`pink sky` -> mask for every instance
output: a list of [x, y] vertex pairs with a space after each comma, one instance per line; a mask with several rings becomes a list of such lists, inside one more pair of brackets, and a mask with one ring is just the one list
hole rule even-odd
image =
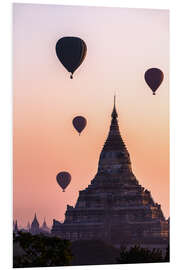
[[[53, 5], [14, 4], [13, 30], [14, 48], [13, 57], [14, 83], [14, 131], [13, 135], [14, 143], [14, 219], [18, 219], [19, 223], [23, 226], [33, 219], [35, 211], [41, 224], [45, 215], [49, 226], [52, 224], [52, 218], [63, 220], [67, 204], [74, 205], [78, 196], [78, 192], [88, 186], [96, 173], [100, 153], [108, 132], [110, 124], [114, 92], [116, 92], [117, 107], [120, 131], [129, 151], [133, 170], [140, 184], [150, 190], [155, 201], [161, 204], [165, 216], [169, 217], [169, 12], [165, 10], [157, 10], [58, 6]], [[64, 36], [79, 36], [87, 43], [87, 55], [81, 67], [75, 72], [73, 81], [69, 79], [69, 74], [56, 58], [55, 47], [57, 40]], [[144, 72], [151, 67], [157, 67], [164, 71], [164, 80], [154, 97], [144, 80]], [[56, 173], [65, 170], [69, 171], [72, 176], [72, 181], [64, 194], [56, 183]], [[87, 118], [87, 126], [80, 138], [72, 125], [72, 118], [77, 115], [81, 115]]]

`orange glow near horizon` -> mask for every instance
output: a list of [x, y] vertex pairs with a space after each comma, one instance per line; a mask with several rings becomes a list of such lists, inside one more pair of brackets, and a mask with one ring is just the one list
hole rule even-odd
[[[120, 130], [121, 134], [130, 154], [134, 174], [141, 185], [150, 190], [153, 198], [156, 202], [161, 204], [164, 215], [169, 217], [169, 70], [169, 14], [167, 10], [158, 10], [59, 6], [50, 5], [14, 4], [14, 23], [13, 27], [14, 47], [14, 57], [13, 61], [14, 75], [14, 119], [13, 128], [14, 150], [13, 154], [14, 164], [13, 174], [14, 188], [14, 219], [18, 219], [20, 226], [26, 226], [28, 221], [32, 221], [35, 211], [41, 224], [45, 216], [49, 227], [54, 219], [63, 220], [67, 204], [74, 206], [78, 197], [79, 190], [86, 188], [97, 172], [99, 156], [109, 130], [113, 105], [113, 96], [116, 91], [116, 105]], [[74, 80], [69, 80], [69, 74], [61, 64], [55, 55], [55, 43], [63, 36], [79, 36], [87, 43], [87, 55], [83, 63], [74, 74]], [[157, 67], [164, 71], [164, 80], [154, 96], [144, 80], [144, 72], [151, 67]], [[61, 190], [56, 181], [56, 174], [61, 171], [71, 172], [72, 180], [65, 193]], [[73, 127], [72, 120], [76, 115], [81, 115], [87, 118], [87, 125], [80, 137]]]

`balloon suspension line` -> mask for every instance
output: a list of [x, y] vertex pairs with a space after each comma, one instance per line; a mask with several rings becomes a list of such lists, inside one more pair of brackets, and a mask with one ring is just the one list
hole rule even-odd
[[71, 73], [70, 78], [73, 79], [73, 73]]
[[63, 191], [64, 192], [65, 192], [64, 188]]
[[153, 94], [154, 95], [156, 95], [154, 91]]

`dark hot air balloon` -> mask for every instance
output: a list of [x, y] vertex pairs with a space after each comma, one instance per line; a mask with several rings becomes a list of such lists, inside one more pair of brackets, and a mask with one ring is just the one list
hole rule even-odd
[[79, 132], [79, 136], [80, 134], [85, 127], [87, 123], [87, 121], [84, 117], [80, 116], [78, 116], [74, 118], [73, 121], [73, 125], [75, 129]]
[[63, 172], [58, 173], [56, 177], [56, 179], [58, 183], [63, 190], [64, 193], [67, 186], [68, 186], [71, 180], [71, 175], [67, 172], [63, 171]]
[[146, 82], [153, 92], [153, 95], [155, 95], [155, 93], [158, 88], [162, 82], [164, 77], [164, 75], [162, 71], [160, 69], [156, 68], [150, 68], [152, 69], [148, 69], [145, 73], [144, 77]]
[[56, 53], [58, 58], [62, 64], [71, 74], [70, 78], [72, 79], [73, 78], [73, 74], [77, 68], [81, 65], [86, 55], [87, 49], [87, 47], [84, 41], [78, 37], [64, 37], [60, 39], [59, 39], [56, 44]]

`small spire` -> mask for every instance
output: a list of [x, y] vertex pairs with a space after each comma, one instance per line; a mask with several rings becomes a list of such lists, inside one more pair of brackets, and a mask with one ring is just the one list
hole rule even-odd
[[113, 111], [111, 115], [112, 118], [114, 119], [118, 117], [118, 115], [116, 111], [116, 95], [114, 95], [114, 104]]
[[47, 225], [46, 222], [45, 218], [44, 216], [44, 221], [41, 228], [42, 228], [42, 230], [48, 231], [49, 230]]
[[35, 211], [35, 215], [34, 218], [32, 222], [32, 223], [36, 222], [34, 223], [39, 223], [37, 219], [36, 213]]
[[37, 219], [36, 212], [33, 220], [31, 224], [31, 228], [34, 226], [38, 226], [39, 228], [39, 223]]
[[14, 231], [17, 232], [18, 230], [18, 226], [17, 219], [15, 222]]
[[28, 220], [27, 226], [27, 230], [30, 231], [31, 225], [30, 227], [30, 222]]

